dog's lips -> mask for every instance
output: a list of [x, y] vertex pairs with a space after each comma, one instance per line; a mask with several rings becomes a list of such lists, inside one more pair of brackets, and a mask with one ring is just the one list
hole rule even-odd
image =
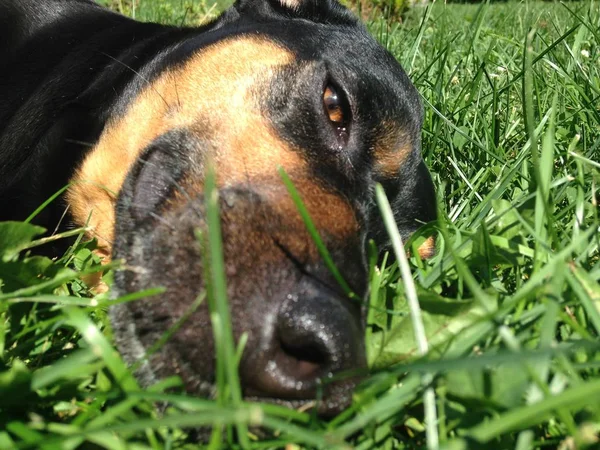
[[248, 402], [268, 404], [280, 406], [299, 411], [304, 412], [315, 410], [320, 417], [326, 419], [331, 418], [345, 410], [352, 402], [351, 389], [347, 394], [334, 400], [330, 399], [310, 399], [306, 400], [300, 399], [283, 399], [267, 397], [253, 396], [252, 395], [244, 396], [244, 400]]
[[315, 387], [307, 392], [304, 386], [298, 386], [299, 393], [304, 391], [304, 394], [300, 394], [298, 398], [282, 398], [266, 397], [248, 388], [244, 390], [244, 399], [247, 401], [272, 404], [283, 406], [294, 409], [304, 411], [316, 409], [317, 414], [323, 418], [330, 418], [338, 414], [351, 405], [352, 401], [352, 395], [357, 384], [361, 381], [362, 377], [358, 376], [349, 377], [341, 380], [331, 381], [333, 374], [328, 374], [312, 383]]
[[[325, 381], [321, 388], [317, 390], [313, 396], [305, 398], [285, 398], [267, 397], [259, 394], [251, 389], [243, 389], [243, 400], [249, 403], [268, 404], [280, 406], [303, 412], [310, 411], [316, 409], [317, 414], [321, 417], [326, 419], [335, 416], [351, 405], [352, 401], [352, 394], [359, 379], [355, 378], [341, 381], [330, 385], [334, 389], [326, 396], [322, 396], [322, 390], [327, 389]], [[214, 400], [218, 397], [218, 390], [215, 382], [203, 382], [201, 390], [198, 394]]]

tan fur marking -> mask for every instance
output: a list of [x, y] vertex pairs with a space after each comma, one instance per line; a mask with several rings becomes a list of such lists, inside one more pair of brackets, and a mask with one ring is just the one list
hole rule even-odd
[[[251, 179], [240, 178], [241, 182], [230, 186], [242, 190], [247, 189], [255, 192], [260, 198], [255, 208], [241, 202], [241, 209], [235, 207], [231, 210], [225, 206], [221, 211], [222, 226], [224, 230], [231, 228], [239, 230], [234, 239], [242, 239], [235, 247], [236, 255], [246, 246], [251, 247], [264, 238], [264, 233], [273, 237], [279, 236], [279, 240], [291, 252], [296, 255], [302, 255], [314, 262], [319, 254], [309, 234], [297, 208], [279, 175], [273, 176], [261, 176]], [[358, 236], [359, 226], [355, 213], [351, 205], [345, 198], [315, 182], [308, 174], [300, 171], [298, 176], [292, 173], [288, 173], [321, 237], [341, 241]], [[182, 182], [182, 189], [174, 192], [164, 210], [177, 211], [187, 206], [190, 198], [205, 190], [201, 179], [190, 183]], [[271, 257], [278, 258], [277, 253], [264, 251], [271, 244], [270, 239], [263, 247], [260, 253], [260, 260], [266, 262]], [[256, 251], [252, 260], [257, 263]]]
[[[349, 202], [335, 193], [331, 192], [316, 184], [311, 179], [306, 179], [296, 180], [292, 178], [295, 186], [299, 192], [312, 220], [317, 228], [339, 238], [346, 238], [358, 234], [358, 224], [353, 210]], [[288, 217], [294, 217], [304, 226], [302, 219], [295, 204], [289, 195], [286, 195], [287, 201], [282, 201], [278, 206], [281, 214]]]
[[418, 248], [418, 252], [421, 259], [429, 259], [435, 255], [435, 239], [433, 235], [424, 241]]
[[[358, 223], [354, 212], [349, 202], [339, 195], [320, 186], [308, 178], [296, 178], [290, 176], [303, 201], [312, 221], [322, 237], [342, 242], [358, 235]], [[283, 217], [289, 225], [290, 232], [285, 233], [281, 241], [286, 243], [288, 250], [299, 256], [304, 251], [309, 259], [314, 260], [318, 259], [319, 253], [308, 232], [296, 205], [286, 190], [273, 195], [265, 194], [267, 201], [274, 206], [279, 217]]]
[[253, 89], [268, 80], [276, 68], [293, 62], [293, 55], [287, 50], [267, 40], [253, 37], [222, 41], [200, 51], [181, 67], [166, 71], [142, 91], [128, 109], [124, 116], [115, 119], [108, 124], [95, 147], [80, 166], [72, 180], [74, 184], [67, 194], [73, 216], [78, 225], [89, 222], [104, 252], [110, 254], [113, 238], [115, 200], [129, 170], [143, 149], [159, 136], [170, 130], [185, 128], [191, 129], [206, 146], [213, 149], [211, 157], [215, 162], [220, 185], [234, 184], [269, 173], [274, 174], [278, 165], [290, 170], [299, 169], [303, 164], [301, 158], [279, 139], [260, 113]]
[[280, 0], [280, 2], [282, 5], [283, 6], [295, 10], [299, 9], [300, 5], [302, 4], [302, 0]]
[[377, 140], [374, 151], [375, 164], [374, 169], [380, 175], [386, 177], [397, 177], [401, 167], [412, 151], [412, 143], [407, 133], [400, 129], [395, 125], [388, 124], [382, 127]]

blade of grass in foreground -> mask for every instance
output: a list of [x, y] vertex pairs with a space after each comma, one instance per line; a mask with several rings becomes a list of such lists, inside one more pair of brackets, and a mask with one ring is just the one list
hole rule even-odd
[[26, 218], [24, 222], [28, 223], [32, 221], [35, 217], [51, 203], [55, 200], [67, 190], [71, 186], [71, 182], [69, 184], [63, 187], [51, 196]]
[[310, 216], [306, 207], [303, 202], [299, 193], [284, 169], [280, 166], [279, 173], [297, 209], [301, 216], [310, 235], [327, 267], [347, 296], [351, 298], [358, 298], [352, 290], [339, 271], [321, 238]]
[[[510, 411], [493, 420], [475, 427], [471, 431], [469, 435], [478, 441], [484, 443], [489, 441], [511, 430], [526, 428], [530, 424], [539, 423], [544, 418], [549, 416], [553, 411], [562, 409], [575, 410], [582, 408], [589, 404], [600, 403], [600, 380], [593, 380], [569, 389], [558, 395], [547, 398], [535, 404]], [[600, 419], [596, 416], [596, 420]]]
[[[208, 243], [209, 269], [210, 279], [208, 285], [209, 290], [208, 294], [217, 358], [217, 366], [221, 365], [226, 377], [226, 386], [220, 386], [219, 395], [224, 395], [228, 392], [232, 407], [239, 407], [242, 403], [242, 397], [237, 365], [236, 350], [231, 323], [231, 319], [228, 302], [223, 253], [219, 207], [219, 196], [216, 184], [216, 178], [213, 168], [208, 168], [205, 180], [206, 218], [208, 230]], [[239, 439], [243, 448], [249, 447], [247, 423], [239, 420], [236, 424]]]
[[423, 377], [420, 377], [416, 374], [412, 374], [403, 379], [401, 384], [388, 395], [380, 400], [369, 406], [354, 418], [346, 423], [331, 431], [328, 435], [337, 440], [342, 440], [347, 438], [370, 424], [383, 421], [390, 416], [399, 412], [411, 401], [417, 396]]
[[[399, 231], [391, 207], [381, 184], [377, 184], [375, 188], [377, 201], [399, 265], [408, 303], [419, 354], [423, 356], [428, 353], [428, 344], [420, 308], [412, 275]], [[425, 416], [427, 446], [429, 450], [439, 448], [439, 438], [438, 434], [435, 392], [433, 387], [429, 386], [425, 390], [423, 397]], [[427, 386], [433, 382], [433, 374], [427, 373], [422, 376], [422, 383]]]
[[123, 388], [128, 391], [135, 391], [139, 390], [139, 386], [131, 373], [115, 349], [110, 344], [106, 338], [94, 323], [90, 319], [84, 310], [76, 307], [65, 307], [64, 312], [73, 326], [78, 329], [86, 342], [92, 349], [95, 355], [101, 358], [110, 372]]

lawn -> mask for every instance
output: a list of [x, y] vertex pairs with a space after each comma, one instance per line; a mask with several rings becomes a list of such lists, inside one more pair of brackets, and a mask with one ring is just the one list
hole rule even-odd
[[[423, 151], [437, 188], [441, 220], [420, 231], [406, 246], [409, 251], [426, 235], [437, 235], [438, 254], [426, 262], [409, 257], [415, 288], [403, 280], [397, 263], [372, 267], [367, 343], [371, 374], [355, 393], [353, 406], [327, 423], [309, 413], [250, 403], [236, 408], [225, 400], [216, 402], [176, 394], [179, 381], [174, 377], [142, 392], [111, 344], [106, 294], [92, 296], [79, 274], [95, 271], [92, 244], [79, 241], [60, 259], [53, 260], [29, 254], [40, 231], [31, 225], [0, 224], [0, 449], [149, 448], [198, 448], [186, 440], [187, 426], [214, 426], [210, 448], [291, 449], [309, 448], [404, 449], [427, 448], [464, 449], [600, 448], [600, 8], [595, 2], [416, 5], [401, 22], [371, 12], [368, 21], [371, 31], [401, 62], [422, 95], [425, 108]], [[211, 2], [140, 0], [134, 9], [131, 3], [111, 0], [106, 3], [140, 19], [192, 24], [213, 16], [225, 2], [213, 7]], [[427, 342], [416, 340], [408, 300], [415, 292], [420, 302]], [[157, 413], [156, 402], [170, 402], [164, 414]], [[248, 431], [238, 442], [235, 429]], [[425, 343], [430, 350], [421, 357]]]

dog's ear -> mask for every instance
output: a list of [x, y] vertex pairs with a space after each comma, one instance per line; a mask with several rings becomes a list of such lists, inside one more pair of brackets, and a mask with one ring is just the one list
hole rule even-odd
[[238, 0], [233, 7], [242, 15], [247, 15], [259, 20], [267, 20], [287, 18], [290, 19], [299, 18], [319, 23], [323, 23], [344, 25], [345, 24], [352, 25], [356, 23], [357, 19], [350, 11], [335, 0]]

